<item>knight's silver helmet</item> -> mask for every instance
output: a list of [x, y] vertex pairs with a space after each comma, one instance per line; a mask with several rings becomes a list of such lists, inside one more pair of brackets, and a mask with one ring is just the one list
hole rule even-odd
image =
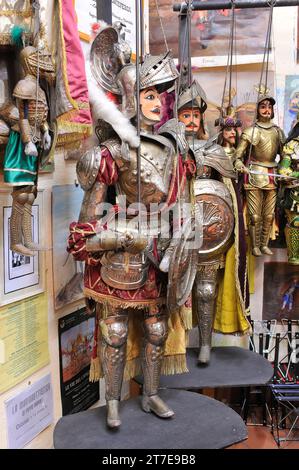
[[202, 115], [206, 111], [207, 107], [207, 100], [206, 95], [204, 91], [200, 85], [197, 80], [193, 80], [192, 84], [181, 92], [178, 99], [178, 110], [188, 107], [199, 108]]
[[140, 65], [140, 89], [144, 89], [152, 86], [156, 87], [159, 93], [167, 90], [173, 86], [174, 82], [179, 76], [179, 74], [177, 70], [173, 59], [170, 51], [165, 52], [167, 53], [155, 56], [149, 54], [145, 56], [144, 62]]
[[[107, 91], [122, 97], [121, 102], [121, 110], [127, 118], [131, 118], [135, 116], [137, 111], [135, 94], [136, 92], [136, 67], [131, 60], [131, 49], [128, 43], [122, 38], [121, 31], [123, 25], [119, 22], [101, 29], [92, 43], [90, 55], [90, 65], [92, 74], [99, 85]], [[169, 50], [167, 53], [157, 56], [146, 55], [144, 60], [140, 67], [140, 90], [153, 86], [157, 87], [159, 94], [171, 87], [179, 75], [172, 57]]]

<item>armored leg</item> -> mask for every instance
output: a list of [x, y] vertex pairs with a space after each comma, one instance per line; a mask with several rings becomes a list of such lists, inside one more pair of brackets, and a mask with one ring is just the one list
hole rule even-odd
[[159, 314], [149, 315], [145, 314], [144, 323], [144, 340], [142, 352], [142, 366], [144, 379], [142, 403], [142, 407], [145, 412], [153, 412], [158, 416], [162, 418], [168, 418], [174, 415], [174, 413], [162, 400], [158, 395], [159, 382], [161, 371], [161, 367], [166, 339], [168, 334], [167, 319], [167, 314]]
[[263, 192], [259, 189], [252, 190], [246, 189], [246, 197], [248, 209], [249, 217], [249, 231], [252, 244], [252, 254], [255, 256], [261, 256], [262, 254], [260, 249], [261, 243], [262, 217]]
[[294, 265], [299, 265], [299, 214], [289, 210], [286, 210], [287, 220], [288, 222], [286, 226], [285, 231], [287, 247], [288, 259], [288, 263]]
[[36, 187], [31, 187], [32, 189], [28, 196], [27, 201], [24, 205], [24, 209], [22, 229], [24, 241], [24, 245], [29, 249], [37, 251], [46, 249], [40, 245], [33, 242], [32, 233], [32, 206], [36, 197]]
[[262, 223], [261, 246], [261, 252], [268, 255], [272, 255], [274, 253], [269, 249], [268, 245], [271, 231], [274, 219], [274, 215], [277, 195], [277, 190], [263, 190], [264, 195], [262, 217]]
[[12, 193], [13, 202], [11, 215], [10, 222], [10, 249], [18, 253], [28, 256], [34, 256], [34, 252], [30, 248], [25, 246], [23, 242], [23, 230], [24, 216], [25, 206], [28, 202], [29, 196], [31, 192], [31, 187], [29, 186], [19, 188], [15, 188]]
[[208, 364], [210, 360], [212, 330], [214, 318], [215, 305], [215, 301], [217, 294], [217, 287], [218, 269], [216, 265], [208, 265], [204, 266], [201, 266], [200, 271], [197, 273], [195, 283], [196, 309], [199, 333], [199, 345], [200, 343], [199, 351], [198, 362], [202, 364]]
[[113, 428], [119, 427], [121, 423], [119, 416], [119, 405], [126, 355], [126, 349], [128, 329], [128, 316], [123, 312], [114, 311], [112, 315], [107, 318], [100, 321], [102, 341], [101, 350], [101, 359], [106, 385], [107, 417], [107, 423], [108, 427]]

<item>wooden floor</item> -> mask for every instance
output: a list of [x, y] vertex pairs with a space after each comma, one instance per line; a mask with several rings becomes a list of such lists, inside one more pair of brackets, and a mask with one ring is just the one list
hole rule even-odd
[[[228, 447], [228, 449], [279, 449], [275, 441], [271, 432], [271, 428], [267, 426], [254, 426], [251, 425], [247, 426], [248, 434], [248, 439], [238, 444]], [[283, 449], [299, 449], [299, 440], [291, 442], [293, 441], [282, 442], [280, 448]], [[299, 439], [299, 430], [296, 430], [296, 438]]]

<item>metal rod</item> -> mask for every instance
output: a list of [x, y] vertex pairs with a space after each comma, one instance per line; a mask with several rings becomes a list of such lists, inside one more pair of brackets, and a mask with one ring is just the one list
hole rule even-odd
[[[210, 0], [206, 1], [193, 1], [191, 8], [194, 11], [214, 10], [231, 9], [232, 7], [232, 0], [219, 1], [215, 2]], [[269, 8], [270, 1], [260, 0], [251, 0], [244, 1], [240, 0], [236, 0], [234, 3], [236, 9], [262, 8]], [[299, 0], [276, 0], [274, 6], [277, 7], [291, 6], [295, 6], [299, 5]], [[175, 3], [173, 6], [173, 11], [182, 13], [186, 13], [188, 8], [186, 1], [181, 3]]]
[[144, 58], [144, 18], [143, 5], [143, 1], [141, 1], [140, 6], [140, 11], [139, 15], [140, 19], [140, 51], [141, 59], [143, 62]]
[[[140, 0], [135, 0], [136, 12], [136, 71], [136, 101], [137, 109], [136, 118], [137, 122], [136, 123], [137, 134], [140, 138]], [[136, 149], [137, 165], [137, 203], [139, 204], [141, 201], [141, 172], [140, 174], [141, 165], [140, 146]], [[139, 231], [140, 229], [140, 223], [139, 225]]]

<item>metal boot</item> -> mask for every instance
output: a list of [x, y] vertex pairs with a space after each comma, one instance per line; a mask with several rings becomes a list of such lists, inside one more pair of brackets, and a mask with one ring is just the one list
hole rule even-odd
[[107, 417], [107, 426], [110, 428], [116, 428], [120, 426], [121, 422], [119, 415], [119, 406], [126, 356], [126, 348], [128, 329], [126, 315], [115, 315], [100, 321], [100, 325], [102, 334], [101, 357], [106, 387]]
[[215, 301], [217, 294], [217, 277], [218, 269], [210, 265], [208, 271], [206, 268], [206, 272], [200, 273], [197, 274], [196, 283], [196, 311], [198, 320], [199, 340], [199, 348], [198, 363], [207, 365], [210, 360], [211, 345], [212, 331], [214, 319]]
[[262, 256], [262, 253], [260, 248], [261, 242], [261, 224], [262, 220], [261, 217], [252, 214], [249, 227], [249, 231], [252, 244], [252, 254], [255, 256]]
[[34, 242], [32, 236], [32, 206], [30, 203], [26, 203], [24, 206], [23, 218], [22, 229], [24, 241], [24, 245], [29, 249], [38, 251], [45, 250], [46, 248]]
[[268, 246], [270, 235], [271, 230], [274, 218], [273, 216], [266, 216], [264, 220], [263, 221], [262, 231], [261, 240], [261, 252], [264, 254], [269, 255], [273, 255], [273, 253]]
[[142, 353], [142, 365], [144, 381], [143, 387], [142, 408], [145, 412], [152, 412], [162, 418], [171, 418], [174, 414], [173, 410], [158, 396], [159, 379], [160, 380], [162, 360], [164, 353], [164, 347], [168, 332], [167, 327], [167, 319], [166, 315], [154, 315], [146, 318], [144, 325], [145, 335]]
[[12, 210], [10, 220], [10, 249], [15, 252], [28, 256], [33, 256], [36, 254], [23, 244], [22, 231], [23, 220], [24, 214], [24, 204], [18, 201], [18, 199], [22, 199], [20, 194], [15, 195], [13, 191], [12, 195], [13, 199]]

